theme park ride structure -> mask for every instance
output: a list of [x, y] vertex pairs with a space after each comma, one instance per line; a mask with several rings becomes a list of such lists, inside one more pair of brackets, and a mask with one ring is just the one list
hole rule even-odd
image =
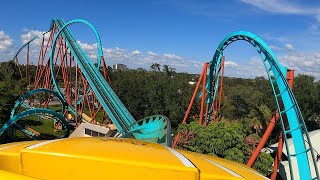
[[[73, 20], [67, 23], [60, 19], [53, 19], [49, 31], [32, 39], [24, 45], [22, 47], [15, 56], [15, 60], [19, 68], [21, 76], [27, 79], [30, 88], [35, 89], [28, 92], [17, 101], [16, 105], [12, 111], [11, 118], [0, 130], [0, 135], [9, 127], [16, 127], [30, 137], [36, 138], [36, 134], [20, 125], [18, 121], [27, 116], [37, 115], [41, 114], [41, 117], [51, 117], [56, 119], [57, 126], [61, 126], [69, 132], [70, 119], [65, 120], [62, 116], [67, 118], [71, 116], [75, 121], [76, 126], [86, 119], [81, 116], [84, 112], [88, 113], [91, 118], [91, 123], [96, 123], [98, 113], [103, 114], [100, 123], [109, 118], [116, 127], [118, 132], [125, 137], [129, 137], [133, 136], [137, 139], [142, 139], [170, 145], [169, 137], [166, 130], [170, 130], [170, 123], [167, 118], [161, 115], [151, 116], [138, 121], [135, 120], [108, 84], [108, 78], [100, 38], [95, 28], [87, 21], [79, 19]], [[93, 63], [87, 54], [81, 47], [68, 28], [70, 26], [76, 23], [86, 24], [94, 33], [97, 43], [98, 54], [96, 64]], [[40, 46], [40, 51], [38, 55], [38, 64], [36, 67], [35, 77], [31, 77], [30, 70], [32, 66], [30, 64], [31, 54], [30, 47], [34, 41], [38, 40], [42, 37], [42, 42]], [[42, 93], [50, 94], [43, 102], [38, 103], [38, 107], [32, 106], [26, 102], [28, 97]], [[53, 96], [57, 97], [61, 106], [60, 115], [55, 115], [58, 113], [50, 109], [49, 104]], [[25, 67], [23, 70], [18, 57], [22, 52], [26, 52], [22, 58], [26, 59]]]
[[[204, 180], [215, 179], [268, 179], [253, 170], [241, 164], [209, 156], [178, 150], [170, 149], [170, 123], [164, 116], [155, 115], [130, 124], [126, 124], [130, 119], [130, 114], [121, 114], [127, 112], [123, 106], [105, 80], [108, 77], [100, 75], [100, 70], [105, 76], [104, 65], [99, 66], [103, 59], [96, 66], [88, 60], [86, 55], [68, 30], [67, 25], [78, 22], [89, 24], [81, 19], [64, 24], [62, 20], [54, 20], [49, 32], [57, 34], [54, 39], [52, 34], [49, 42], [43, 39], [42, 43], [47, 42], [47, 46], [41, 46], [38, 65], [35, 77], [30, 76], [29, 70], [33, 67], [28, 63], [20, 71], [29, 81], [29, 88], [34, 90], [29, 91], [16, 102], [11, 118], [0, 131], [2, 133], [7, 129], [15, 126], [31, 137], [37, 139], [37, 135], [28, 128], [19, 125], [19, 121], [26, 115], [36, 115], [44, 119], [54, 118], [58, 125], [62, 124], [66, 129], [72, 120], [68, 117], [73, 116], [76, 125], [85, 120], [94, 122], [97, 118], [97, 113], [103, 108], [124, 137], [134, 137], [138, 139], [156, 142], [164, 145], [131, 139], [115, 138], [75, 138], [59, 139], [48, 141], [32, 141], [12, 143], [0, 145], [0, 179], [34, 179], [103, 179], [107, 178], [126, 179], [200, 179]], [[56, 101], [55, 105], [61, 106], [59, 110], [50, 110], [52, 101]], [[26, 60], [30, 63], [29, 43], [24, 46], [27, 50]], [[85, 108], [89, 108], [90, 118], [82, 117]], [[47, 48], [51, 46], [50, 57], [45, 60]], [[35, 95], [43, 97], [37, 101], [32, 100]], [[54, 52], [54, 49], [58, 37], [58, 51]], [[101, 171], [101, 169], [113, 171], [106, 173]], [[44, 92], [51, 96], [42, 96]], [[21, 64], [16, 57], [17, 65]], [[59, 172], [55, 170], [59, 165]], [[59, 85], [65, 85], [61, 89]]]
[[[287, 139], [292, 137], [294, 144], [294, 152], [288, 151], [288, 156], [290, 169], [291, 179], [298, 178], [293, 176], [292, 161], [296, 161], [298, 165], [300, 179], [320, 179], [319, 174], [312, 146], [300, 109], [291, 89], [286, 77], [288, 71], [291, 78], [293, 77], [292, 72], [287, 70], [285, 66], [281, 65], [274, 54], [266, 43], [258, 36], [249, 32], [239, 31], [226, 36], [215, 51], [213, 59], [210, 63], [205, 63], [204, 67], [198, 81], [197, 85], [185, 116], [182, 123], [186, 123], [192, 105], [197, 95], [201, 98], [201, 104], [199, 122], [201, 124], [205, 127], [209, 122], [215, 122], [219, 119], [221, 97], [223, 94], [222, 83], [223, 85], [224, 63], [224, 59], [223, 52], [227, 46], [236, 41], [242, 40], [251, 44], [258, 52], [265, 68], [276, 102], [277, 112], [273, 118], [275, 122], [279, 119], [281, 123], [282, 132], [279, 143], [283, 139], [288, 150]], [[173, 147], [179, 142], [180, 134], [178, 133], [173, 143]], [[251, 167], [257, 156], [253, 156], [247, 164]], [[271, 133], [275, 123], [270, 122], [270, 131], [265, 134]], [[276, 160], [277, 166], [279, 162], [279, 152], [276, 159]], [[202, 82], [202, 89], [198, 89]], [[275, 178], [276, 173], [274, 173], [272, 178]], [[207, 75], [207, 68], [209, 68], [209, 72]], [[303, 138], [305, 134], [306, 140]], [[280, 148], [280, 152], [282, 152], [282, 148]]]
[[[65, 24], [63, 20], [55, 19], [51, 22], [50, 30], [43, 35], [50, 34], [48, 40], [43, 36], [36, 37], [23, 46], [14, 58], [19, 66], [18, 54], [26, 50], [26, 62], [25, 69], [19, 68], [21, 75], [28, 80], [30, 89], [34, 89], [18, 100], [11, 118], [0, 130], [0, 134], [10, 127], [15, 126], [31, 137], [37, 137], [34, 133], [19, 125], [18, 120], [31, 115], [38, 115], [39, 117], [54, 118], [59, 126], [60, 125], [68, 131], [70, 119], [65, 120], [71, 113], [76, 126], [84, 120], [81, 116], [87, 107], [93, 124], [97, 119], [97, 114], [103, 110], [102, 120], [109, 118], [123, 137], [134, 137], [139, 140], [146, 140], [164, 144], [170, 147], [170, 124], [166, 117], [159, 115], [148, 117], [139, 121], [135, 121], [108, 84], [106, 70], [100, 38], [94, 27], [88, 22], [84, 20], [73, 20]], [[213, 115], [213, 103], [217, 96], [221, 75], [221, 65], [224, 49], [233, 42], [239, 40], [244, 40], [252, 44], [258, 51], [267, 71], [269, 80], [275, 96], [278, 112], [288, 117], [289, 129], [285, 128], [282, 116], [280, 116], [285, 142], [289, 133], [293, 137], [295, 152], [288, 152], [290, 158], [296, 158], [299, 166], [300, 179], [311, 179], [312, 174], [309, 168], [316, 168], [316, 178], [319, 178], [311, 145], [303, 119], [297, 103], [285, 78], [286, 68], [279, 63], [268, 46], [257, 36], [251, 33], [239, 31], [227, 36], [219, 45], [210, 64], [210, 73], [205, 80], [201, 96], [205, 97], [206, 113], [204, 113], [204, 102], [201, 108], [202, 114], [200, 123], [207, 124]], [[83, 50], [67, 27], [75, 23], [87, 24], [93, 31], [97, 41], [98, 52], [97, 65], [94, 64]], [[21, 147], [17, 156], [28, 161], [28, 158], [20, 155], [37, 153], [40, 146], [48, 147], [47, 151], [54, 149], [61, 151], [66, 154], [65, 149], [75, 149], [68, 146], [72, 142], [82, 141], [76, 144], [86, 144], [86, 140], [63, 140], [59, 143], [55, 141], [47, 141], [39, 144], [35, 142], [25, 146], [20, 144], [13, 145]], [[29, 72], [30, 64], [30, 43], [42, 37], [42, 41], [38, 58], [38, 64], [35, 77], [31, 77]], [[27, 94], [37, 94], [49, 93], [50, 97], [39, 103], [38, 107], [33, 106], [24, 98], [31, 97]], [[52, 96], [57, 96], [61, 105], [61, 113], [50, 110], [48, 105]], [[117, 145], [120, 151], [126, 153], [125, 149], [121, 149], [123, 143], [135, 144], [141, 144], [141, 147], [150, 145], [128, 140], [111, 140], [107, 142], [115, 145], [112, 141], [124, 142]], [[309, 163], [307, 153], [312, 153], [313, 166]], [[303, 139], [303, 132], [307, 135], [308, 148]], [[84, 151], [82, 155], [87, 159], [86, 153], [90, 151]], [[76, 157], [80, 157], [78, 151], [74, 151]], [[47, 143], [53, 143], [55, 146], [46, 146]], [[230, 173], [239, 178], [242, 177], [234, 173]], [[192, 159], [188, 153], [183, 154]], [[11, 149], [6, 146], [1, 149]], [[27, 149], [37, 149], [33, 152]], [[283, 108], [279, 103], [283, 102]], [[179, 159], [184, 158], [179, 155]], [[189, 161], [188, 166], [192, 166]], [[228, 169], [221, 167], [226, 171]], [[210, 159], [210, 163], [214, 164]]]

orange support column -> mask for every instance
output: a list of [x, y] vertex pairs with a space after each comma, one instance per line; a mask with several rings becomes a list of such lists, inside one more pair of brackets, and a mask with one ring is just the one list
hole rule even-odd
[[294, 80], [294, 70], [288, 69], [287, 72], [287, 80], [290, 87], [292, 91], [293, 90]]
[[271, 119], [270, 122], [266, 130], [266, 131], [260, 141], [257, 147], [254, 152], [251, 156], [247, 164], [247, 166], [252, 167], [252, 166], [260, 153], [265, 144], [273, 130], [276, 124], [276, 123], [279, 119], [279, 114], [277, 110], [275, 114]]
[[222, 57], [221, 70], [222, 71], [221, 74], [220, 84], [220, 88], [219, 92], [220, 90], [220, 95], [218, 103], [218, 107], [216, 108], [218, 108], [218, 112], [220, 112], [221, 102], [223, 94], [223, 85], [224, 71], [224, 66], [225, 58], [224, 56]]
[[[209, 63], [205, 63], [199, 78], [195, 89], [193, 95], [191, 99], [187, 110], [183, 120], [182, 123], [183, 124], [185, 124], [188, 118], [194, 101], [197, 95], [199, 88], [201, 84], [201, 82], [206, 75], [206, 71], [209, 65]], [[172, 142], [172, 144], [173, 149], [176, 145], [180, 138], [180, 134], [178, 133], [175, 137], [173, 144]]]
[[202, 124], [203, 120], [204, 105], [205, 103], [206, 93], [207, 95], [206, 90], [206, 82], [207, 76], [206, 78], [207, 74], [207, 68], [205, 68], [204, 71], [203, 77], [202, 92], [202, 97], [201, 106], [200, 115], [199, 124]]
[[[208, 117], [209, 104], [206, 105], [206, 110], [205, 117]], [[204, 121], [203, 126], [204, 127], [208, 126], [207, 125], [207, 121]]]
[[284, 140], [283, 142], [283, 133], [281, 130], [280, 133], [278, 147], [276, 156], [274, 160], [274, 168], [273, 172], [271, 176], [271, 180], [276, 180], [277, 175], [277, 171], [279, 167], [279, 164], [281, 161], [282, 152]]
[[205, 63], [199, 78], [195, 89], [191, 100], [190, 102], [187, 110], [182, 123], [186, 123], [186, 121], [190, 113], [190, 111], [192, 107], [194, 101], [198, 92], [201, 82], [204, 76], [204, 72], [205, 73], [208, 66], [208, 63]]
[[220, 68], [221, 72], [221, 77], [219, 81], [219, 96], [217, 96], [215, 102], [215, 106], [214, 108], [216, 112], [214, 119], [214, 122], [218, 122], [219, 118], [218, 120], [218, 114], [220, 113], [221, 107], [221, 102], [223, 95], [223, 87], [224, 71], [224, 66], [225, 58], [223, 55], [221, 64]]
[[[277, 171], [279, 167], [279, 163], [281, 162], [281, 158], [282, 154], [284, 141], [283, 137], [283, 133], [284, 132], [280, 131], [279, 141], [278, 145], [277, 152], [276, 156], [274, 160], [274, 168], [273, 172], [271, 176], [271, 180], [276, 180], [277, 175]], [[288, 69], [287, 72], [287, 80], [289, 85], [291, 89], [292, 90], [293, 90], [294, 80], [294, 70]], [[285, 121], [288, 118], [284, 118]]]

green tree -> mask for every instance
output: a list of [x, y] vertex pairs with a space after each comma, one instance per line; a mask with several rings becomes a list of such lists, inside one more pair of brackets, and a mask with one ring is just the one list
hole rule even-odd
[[[136, 70], [121, 71], [110, 72], [110, 75], [113, 89], [135, 119], [140, 119], [150, 115], [161, 114], [168, 116], [171, 121], [173, 127], [175, 128], [181, 123], [190, 100], [194, 87], [188, 83], [193, 76], [185, 73], [176, 73], [170, 77], [164, 73], [160, 73], [152, 71], [150, 72]], [[191, 112], [193, 114], [197, 111], [197, 107], [193, 107]]]
[[315, 77], [308, 75], [300, 75], [299, 73], [299, 75], [295, 77], [294, 83], [294, 87], [293, 91], [294, 93], [300, 108], [301, 108], [302, 114], [306, 122], [307, 127], [308, 125], [308, 130], [312, 130], [320, 128], [320, 126], [318, 122], [317, 124], [318, 117], [320, 113], [319, 103], [320, 95], [320, 90], [318, 85], [319, 84], [315, 82]]
[[173, 68], [168, 65], [164, 64], [163, 67], [163, 71], [166, 75], [171, 76], [175, 73], [175, 68]]
[[[0, 63], [0, 125], [4, 124], [4, 123], [10, 119], [10, 114], [15, 102], [21, 95], [27, 86], [26, 82], [24, 79], [20, 79], [20, 77], [19, 72], [17, 67], [13, 61], [8, 61], [10, 62], [6, 62]], [[6, 141], [6, 138], [2, 138], [5, 139]]]
[[160, 69], [161, 65], [157, 63], [153, 63], [155, 64], [152, 64], [150, 68], [152, 71], [158, 72], [162, 71]]
[[[227, 124], [223, 122], [219, 122], [214, 124], [210, 124], [205, 128], [204, 128], [196, 122], [192, 122], [189, 124], [183, 124], [179, 126], [179, 132], [185, 132], [182, 134], [189, 134], [189, 139], [184, 139], [183, 143], [178, 143], [178, 148], [192, 151], [205, 154], [213, 155], [242, 163], [246, 163], [251, 155], [252, 148], [246, 140], [247, 137], [252, 137], [252, 135], [248, 136], [246, 131], [242, 124], [235, 122], [231, 124]], [[253, 167], [266, 176], [270, 173], [272, 166], [273, 160], [270, 154], [262, 153], [258, 158], [255, 163]]]

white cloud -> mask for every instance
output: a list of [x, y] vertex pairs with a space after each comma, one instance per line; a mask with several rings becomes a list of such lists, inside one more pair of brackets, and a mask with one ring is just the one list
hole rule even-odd
[[260, 36], [263, 38], [263, 39], [282, 43], [286, 43], [290, 40], [289, 39], [283, 36], [278, 36], [274, 34], [269, 33], [265, 33]]
[[91, 58], [95, 64], [96, 61], [97, 63], [98, 53], [98, 47], [97, 43], [92, 44], [84, 43], [83, 43], [78, 40], [77, 42], [86, 53], [88, 54], [89, 58]]
[[14, 42], [12, 38], [7, 34], [3, 31], [0, 31], [0, 62], [5, 61], [11, 60], [13, 58], [15, 51], [14, 47], [13, 46], [13, 42]]
[[320, 21], [320, 8], [316, 7], [308, 6], [304, 3], [298, 4], [297, 1], [281, 0], [239, 0], [242, 2], [253, 6], [267, 12], [278, 14], [284, 14], [303, 15], [310, 15], [314, 16], [316, 20]]
[[315, 17], [318, 22], [320, 22], [320, 14], [317, 14]]
[[234, 77], [249, 78], [253, 78], [258, 76], [262, 76], [266, 77], [266, 75], [267, 75], [263, 65], [262, 61], [259, 56], [254, 56], [247, 62], [238, 63], [231, 61], [233, 63], [229, 63], [232, 64], [234, 63], [238, 66], [225, 66], [225, 76]]
[[[314, 76], [316, 79], [320, 80], [320, 51], [316, 51], [312, 52], [296, 52], [276, 57], [282, 65], [290, 69], [294, 70], [296, 75], [299, 74], [306, 74]], [[253, 78], [258, 76], [262, 76], [267, 77], [266, 70], [259, 56], [254, 56], [247, 62], [242, 62], [226, 61], [225, 72], [225, 76], [248, 78]], [[234, 62], [238, 66], [228, 66], [227, 64], [233, 65]]]
[[[137, 68], [142, 67], [148, 70], [153, 63], [166, 64], [174, 68], [179, 72], [200, 73], [204, 63], [194, 59], [181, 56], [171, 53], [166, 53], [160, 54], [155, 52], [149, 51], [145, 54], [138, 50], [130, 50], [117, 47], [112, 48], [103, 48], [103, 50], [107, 65], [119, 63], [127, 64], [129, 68]], [[293, 51], [295, 48], [292, 44], [282, 41], [285, 47], [269, 46], [273, 50], [278, 50], [287, 49], [290, 54], [278, 56], [280, 63], [296, 71], [296, 75], [300, 73], [313, 75], [318, 79], [320, 79], [320, 53], [316, 51], [310, 53]], [[226, 76], [232, 76], [249, 78], [253, 78], [257, 76], [266, 76], [266, 71], [259, 57], [254, 57], [247, 63], [241, 63], [229, 60], [225, 62]], [[16, 51], [13, 48], [13, 41], [11, 37], [4, 32], [0, 30], [0, 52], [1, 60], [7, 60], [11, 58]], [[91, 59], [97, 59], [97, 44], [91, 44], [78, 41], [80, 45], [88, 54]], [[43, 33], [42, 31], [34, 30], [26, 30], [26, 32], [21, 35], [21, 42], [24, 43], [28, 41], [37, 35]], [[39, 45], [41, 44], [43, 38], [39, 38], [32, 43], [38, 48], [34, 48], [29, 51], [35, 54], [30, 57], [35, 57], [34, 60], [37, 61], [39, 53]]]
[[[203, 65], [203, 63], [193, 59], [189, 58], [182, 57], [172, 53], [168, 53], [160, 54], [155, 52], [149, 51], [145, 54], [138, 50], [131, 50], [125, 49], [118, 47], [112, 48], [103, 48], [104, 57], [108, 66], [113, 64], [120, 63], [127, 64], [129, 68], [137, 68], [142, 67], [148, 70], [153, 63], [166, 64], [174, 68], [179, 72], [183, 72], [200, 73]], [[11, 48], [9, 54], [7, 50], [5, 51], [1, 51], [5, 48], [13, 46], [13, 40], [6, 34], [2, 31], [0, 31], [0, 55], [1, 61], [12, 59], [13, 56], [18, 50]], [[42, 43], [42, 37], [34, 40], [30, 45], [30, 56], [32, 64], [37, 64], [38, 59], [40, 51], [40, 47]], [[77, 42], [94, 62], [96, 62], [98, 53], [97, 44], [93, 44], [77, 41]], [[35, 37], [39, 35], [44, 33], [44, 31], [36, 30], [32, 30], [24, 28], [23, 32], [20, 36], [21, 44], [18, 45], [18, 47], [28, 42]], [[19, 55], [19, 63], [23, 65], [26, 61], [26, 48], [21, 51]], [[45, 34], [45, 46], [48, 40], [50, 33]], [[46, 53], [45, 57], [48, 57], [49, 49]]]
[[174, 54], [163, 54], [163, 56], [169, 59], [183, 59], [181, 57]]
[[275, 46], [271, 45], [269, 46], [271, 50], [276, 51], [282, 50], [280, 49], [282, 48]]
[[[24, 44], [28, 42], [35, 37], [44, 33], [45, 33], [45, 31], [35, 30], [31, 30], [25, 29], [23, 30], [27, 33], [21, 35], [20, 37], [22, 44]], [[42, 43], [43, 38], [42, 40], [42, 38], [39, 38], [35, 39], [32, 43], [33, 45], [40, 46]], [[45, 45], [48, 40], [50, 35], [50, 34], [51, 33], [47, 33], [44, 37], [45, 37]]]
[[235, 68], [239, 68], [239, 66], [236, 62], [230, 61], [225, 61], [225, 67]]
[[289, 2], [291, 1], [279, 0], [270, 0], [266, 1], [262, 0], [240, 0], [240, 1], [251, 5], [268, 12], [278, 13], [297, 14], [305, 13], [302, 8], [298, 7], [297, 6]]
[[0, 51], [4, 51], [11, 47], [13, 44], [13, 39], [3, 31], [0, 31]]
[[[295, 71], [295, 74], [306, 74], [311, 75], [315, 77], [319, 80], [320, 78], [320, 53], [318, 52], [296, 52], [298, 53], [293, 53], [277, 57], [280, 63], [286, 67]], [[251, 58], [249, 62], [250, 63], [244, 63], [238, 64], [240, 68], [235, 69], [231, 69], [226, 66], [226, 70], [230, 70], [230, 72], [226, 71], [226, 76], [232, 76], [249, 78], [253, 78], [257, 76], [262, 76], [266, 77], [267, 76], [265, 68], [259, 56], [254, 56], [256, 57]]]
[[160, 55], [160, 54], [150, 51], [145, 54], [141, 53], [141, 51], [137, 50], [132, 50], [124, 49], [117, 47], [113, 48], [103, 48], [104, 56], [105, 56], [107, 65], [110, 65], [120, 63], [126, 64], [130, 68], [137, 68], [141, 67], [146, 69], [150, 69], [150, 67], [153, 63], [166, 64], [174, 68], [179, 72], [183, 72], [200, 73], [203, 63], [190, 58], [183, 58], [180, 56], [173, 54], [168, 54], [170, 53]]
[[146, 52], [149, 54], [147, 55], [153, 56], [157, 56], [158, 54], [151, 51]]
[[82, 50], [89, 51], [97, 51], [97, 43], [93, 44], [83, 43], [82, 44], [79, 40], [77, 41], [79, 45], [84, 49]]
[[113, 48], [103, 48], [104, 55], [107, 59], [111, 59], [115, 61], [120, 61], [124, 60], [130, 56], [130, 53], [129, 53], [124, 49], [117, 47]]
[[320, 53], [318, 52], [312, 52], [314, 53], [306, 52], [302, 52], [298, 53], [292, 54], [282, 56], [278, 58], [280, 62], [289, 68], [294, 70], [298, 73], [309, 74], [315, 76], [318, 80], [320, 77], [320, 70], [319, 72], [320, 66]]
[[288, 43], [283, 46], [287, 49], [285, 50], [291, 51], [295, 49], [293, 45]]
[[[38, 60], [41, 48], [42, 42], [43, 44], [43, 51], [47, 45], [50, 45], [48, 43], [51, 32], [49, 32], [44, 35], [45, 36], [40, 36], [40, 37], [33, 40], [29, 45], [29, 54], [31, 63], [36, 64]], [[19, 48], [24, 44], [28, 42], [34, 38], [45, 33], [45, 31], [35, 30], [31, 30], [26, 28], [22, 28], [24, 33], [20, 35], [21, 44], [18, 45], [18, 49]], [[26, 63], [27, 49], [28, 48], [24, 48], [18, 55], [19, 63], [22, 64]], [[51, 47], [48, 47], [47, 52], [46, 50], [46, 55], [43, 56], [45, 57], [49, 57], [49, 54]], [[18, 52], [17, 51], [16, 49], [14, 53]]]
[[131, 55], [135, 56], [143, 54], [139, 51], [137, 50], [133, 50], [135, 51], [131, 51]]

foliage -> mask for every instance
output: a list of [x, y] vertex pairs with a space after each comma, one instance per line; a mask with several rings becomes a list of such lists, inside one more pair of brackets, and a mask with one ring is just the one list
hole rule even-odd
[[[181, 144], [177, 144], [178, 148], [192, 151], [200, 153], [214, 155], [218, 157], [224, 158], [242, 163], [246, 163], [251, 155], [251, 149], [250, 144], [245, 140], [249, 137], [254, 138], [260, 138], [255, 135], [248, 135], [248, 133], [240, 122], [236, 122], [231, 124], [227, 124], [223, 122], [213, 123], [204, 128], [196, 122], [192, 122], [189, 124], [183, 124], [179, 126], [179, 131], [190, 132], [194, 135], [189, 138], [188, 143]], [[273, 160], [270, 154], [262, 153], [258, 158], [255, 163], [253, 167], [265, 175], [269, 175], [272, 166]]]
[[320, 81], [316, 82], [314, 77], [313, 76], [305, 75], [299, 75], [295, 77], [294, 82], [294, 87], [293, 91], [301, 109], [302, 113], [307, 125], [308, 129], [308, 130], [312, 130], [319, 129], [320, 127], [320, 121], [319, 117], [320, 113]]
[[[168, 72], [162, 72], [154, 71], [148, 72], [140, 69], [136, 70], [114, 71], [109, 72], [111, 80], [111, 86], [132, 115], [138, 120], [151, 115], [158, 114], [162, 114], [169, 117], [173, 126], [176, 127], [182, 121], [187, 106], [188, 106], [194, 87], [188, 83], [190, 80], [190, 75], [185, 73], [175, 73], [173, 68], [169, 67]], [[196, 113], [196, 107], [193, 107], [192, 113]]]
[[[220, 157], [243, 163], [247, 162], [265, 130], [276, 108], [272, 90], [268, 81], [263, 77], [258, 77], [254, 79], [232, 78], [224, 77], [224, 98], [222, 102], [221, 122], [215, 124], [211, 123], [205, 128], [194, 122], [193, 115], [197, 117], [199, 110], [199, 100], [196, 100], [194, 105], [191, 110], [189, 119], [188, 120], [189, 124], [184, 124], [179, 126], [179, 131], [186, 137], [178, 144], [179, 148]], [[199, 76], [185, 73], [176, 73], [174, 68], [167, 65], [162, 65], [155, 63], [150, 68], [151, 72], [139, 67], [137, 70], [115, 71], [108, 67], [108, 73], [111, 79], [111, 86], [132, 115], [138, 120], [147, 116], [158, 114], [162, 114], [168, 116], [172, 123], [173, 131], [177, 129], [184, 116], [194, 89], [196, 85], [190, 85], [188, 81], [196, 81]], [[312, 130], [320, 128], [320, 82], [313, 77], [308, 75], [299, 75], [295, 77], [294, 93], [306, 122], [308, 129]], [[26, 89], [27, 85], [25, 79], [20, 79], [19, 70], [12, 61], [4, 63], [0, 63], [0, 123], [3, 123], [9, 119], [11, 110], [15, 101]], [[265, 175], [269, 174], [273, 159], [269, 154], [261, 153], [258, 158], [253, 167]], [[278, 124], [268, 141], [269, 144], [277, 142], [280, 128]], [[31, 82], [37, 67], [29, 65]], [[41, 93], [36, 98], [47, 99]], [[21, 71], [25, 75], [25, 67], [21, 66]], [[62, 77], [58, 76], [58, 82], [61, 83]]]
[[[5, 122], [9, 120], [11, 111], [14, 105], [15, 101], [19, 98], [22, 93], [22, 90], [26, 87], [25, 80], [21, 79], [20, 78], [17, 67], [13, 61], [8, 61], [10, 62], [6, 62], [0, 63], [0, 125], [4, 124]], [[2, 139], [9, 140], [8, 138], [4, 138]], [[6, 136], [7, 134], [3, 135]]]
[[[269, 122], [276, 109], [274, 98], [269, 82], [263, 77], [258, 77], [254, 79], [232, 78], [225, 77], [224, 84], [224, 98], [222, 102], [222, 122], [214, 125], [210, 124], [206, 129], [196, 123], [180, 125], [178, 131], [182, 133], [185, 137], [180, 143], [179, 148], [201, 153], [208, 154], [232, 160], [243, 163], [247, 162], [251, 154], [257, 145]], [[157, 64], [150, 68], [154, 70], [150, 72], [143, 69], [124, 71], [115, 71], [111, 73], [112, 86], [121, 99], [136, 119], [155, 114], [163, 114], [168, 116], [172, 122], [174, 130], [182, 120], [186, 109], [187, 109], [194, 87], [186, 83], [191, 80], [195, 81], [198, 78], [194, 75], [179, 73], [168, 73], [168, 66]], [[315, 81], [313, 77], [305, 75], [300, 75], [295, 78], [294, 94], [299, 104], [309, 129], [319, 128], [319, 123], [320, 105], [319, 101], [320, 91], [320, 83]], [[258, 158], [253, 167], [265, 175], [269, 175], [273, 160], [269, 154], [261, 153]], [[271, 144], [277, 142], [280, 129], [279, 123], [267, 143]], [[197, 100], [195, 105], [191, 111], [190, 121], [197, 119], [192, 119], [192, 115], [196, 115], [199, 111], [199, 100]], [[162, 66], [163, 71], [159, 70]]]
[[257, 170], [262, 174], [266, 176], [269, 175], [272, 170], [273, 159], [270, 154], [263, 152], [261, 152], [257, 158], [257, 159], [253, 165], [253, 168]]
[[27, 87], [24, 80], [20, 80], [20, 74], [19, 76], [18, 71], [17, 67], [13, 61], [8, 61], [10, 62], [6, 62], [0, 63], [0, 115], [0, 122], [2, 125], [5, 121], [9, 120], [11, 110], [14, 104], [14, 103], [22, 93], [21, 90], [22, 92], [23, 87]]

